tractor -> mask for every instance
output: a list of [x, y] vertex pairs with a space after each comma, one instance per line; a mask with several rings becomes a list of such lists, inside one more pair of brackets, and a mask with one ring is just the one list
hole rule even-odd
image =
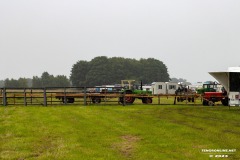
[[[202, 95], [203, 100], [202, 103], [205, 107], [206, 105], [213, 106], [215, 105], [215, 101], [216, 102], [222, 101], [220, 102], [225, 106], [229, 105], [228, 104], [228, 102], [227, 91], [223, 88], [225, 87], [220, 87], [220, 84], [216, 82], [208, 81], [204, 83], [202, 88], [197, 90], [197, 93]], [[220, 92], [218, 88], [221, 88], [221, 90]]]
[[[123, 104], [132, 104], [135, 100], [137, 98], [142, 100], [142, 104], [143, 103], [147, 104], [152, 103], [152, 92], [150, 91], [144, 91], [142, 85], [142, 80], [140, 85], [137, 85], [135, 82], [135, 80], [121, 80], [121, 86], [124, 88], [120, 91], [122, 95], [123, 96], [119, 97], [119, 102]], [[125, 103], [124, 101], [125, 98]]]

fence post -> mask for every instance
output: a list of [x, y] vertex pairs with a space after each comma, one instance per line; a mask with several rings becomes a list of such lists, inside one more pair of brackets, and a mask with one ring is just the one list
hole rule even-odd
[[6, 92], [6, 88], [4, 86], [3, 91], [3, 106], [7, 106], [7, 101]]
[[126, 95], [126, 91], [124, 89], [123, 96], [123, 106], [126, 106], [125, 95]]
[[85, 107], [87, 104], [86, 97], [87, 99], [86, 92], [86, 87], [84, 87], [84, 103]]
[[26, 88], [24, 88], [24, 106], [27, 106], [27, 102], [26, 93]]
[[46, 87], [44, 87], [44, 106], [47, 106], [47, 100], [46, 91]]
[[66, 87], [64, 87], [64, 105], [68, 104], [67, 103], [66, 91]]

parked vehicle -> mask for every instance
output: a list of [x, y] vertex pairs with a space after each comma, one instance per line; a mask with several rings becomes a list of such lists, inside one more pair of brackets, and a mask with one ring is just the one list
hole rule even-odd
[[137, 98], [142, 100], [142, 103], [146, 103], [147, 104], [152, 103], [152, 97], [153, 99], [152, 92], [148, 90], [143, 90], [143, 89], [142, 85], [143, 87], [142, 80], [140, 84], [136, 84], [135, 81], [136, 80], [121, 80], [121, 84], [123, 88], [123, 90], [121, 92], [122, 96], [119, 97], [119, 102], [121, 103], [132, 104], [135, 100]]

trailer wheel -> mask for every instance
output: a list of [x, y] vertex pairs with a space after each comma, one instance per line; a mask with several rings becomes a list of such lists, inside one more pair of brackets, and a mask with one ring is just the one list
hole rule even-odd
[[178, 96], [177, 98], [177, 102], [180, 102], [180, 98]]
[[192, 100], [193, 103], [195, 100], [193, 96], [191, 100]]
[[[74, 101], [74, 98], [66, 98], [66, 103], [74, 103], [75, 99]], [[62, 98], [62, 102], [65, 103], [65, 98]]]
[[92, 100], [92, 102], [97, 104], [100, 103], [101, 103], [101, 98], [97, 97], [93, 97]]
[[204, 99], [203, 102], [204, 107], [205, 106], [208, 105], [208, 101]]
[[152, 98], [148, 98], [150, 97], [146, 98], [142, 98], [142, 103], [147, 104], [151, 104], [152, 102]]
[[208, 101], [208, 105], [210, 106], [214, 106], [214, 102], [212, 101]]
[[225, 97], [225, 98], [221, 100], [222, 105], [227, 106], [228, 106], [228, 97]]

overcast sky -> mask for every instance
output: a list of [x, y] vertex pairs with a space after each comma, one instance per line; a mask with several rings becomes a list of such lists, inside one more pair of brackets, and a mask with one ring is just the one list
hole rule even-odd
[[193, 83], [199, 81], [215, 80], [207, 73], [211, 71], [222, 71], [231, 66], [240, 66], [240, 0], [0, 0], [0, 53], [1, 57], [0, 68], [0, 79], [12, 78], [17, 79], [20, 77], [31, 78], [34, 76], [40, 76], [45, 71], [54, 75], [63, 75], [70, 76], [72, 66], [79, 60], [85, 60], [89, 61], [93, 58], [99, 56], [133, 58], [137, 59], [144, 58], [154, 58], [160, 60], [167, 66], [170, 77], [183, 78]]

